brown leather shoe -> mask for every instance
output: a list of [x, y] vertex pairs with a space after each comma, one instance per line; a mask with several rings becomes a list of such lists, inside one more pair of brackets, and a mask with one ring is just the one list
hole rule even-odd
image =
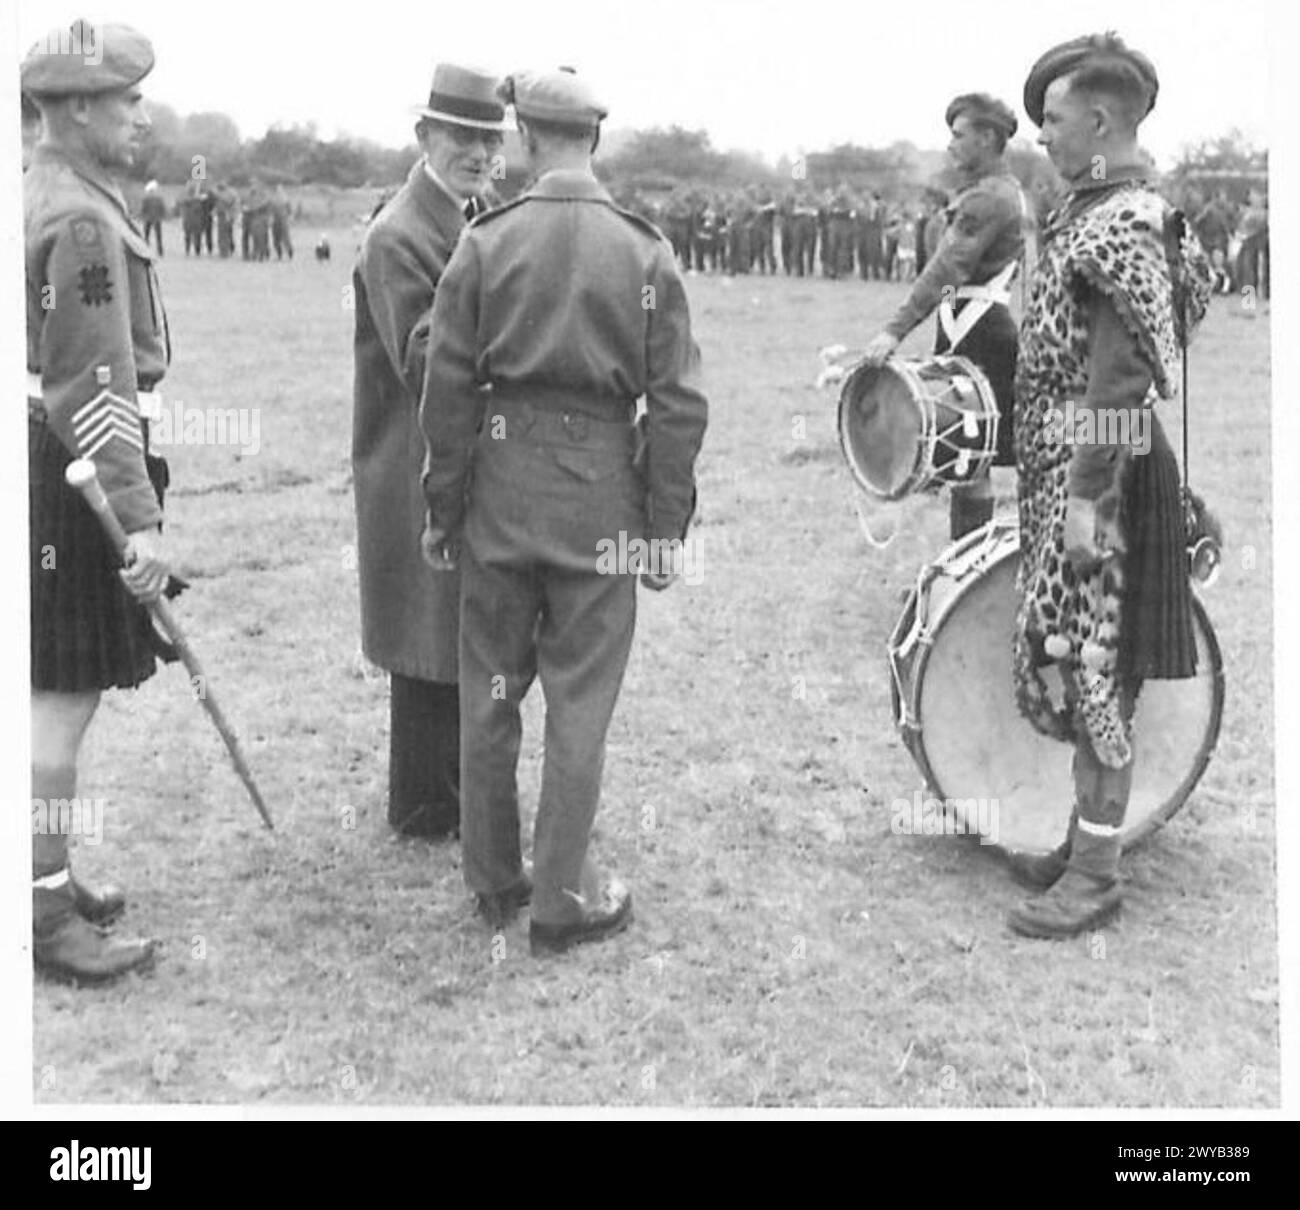
[[603, 940], [625, 929], [632, 921], [632, 899], [630, 891], [617, 880], [611, 880], [604, 889], [600, 906], [592, 908], [585, 908], [583, 917], [577, 921], [561, 924], [551, 924], [534, 920], [530, 922], [530, 950], [533, 956], [564, 952], [575, 945]]
[[483, 893], [476, 895], [475, 911], [493, 929], [501, 929], [513, 922], [522, 908], [531, 902], [532, 894], [532, 884], [526, 874], [518, 882], [502, 891], [493, 893]]
[[97, 890], [86, 887], [70, 874], [69, 879], [77, 913], [86, 921], [102, 927], [113, 923], [124, 911], [127, 903], [125, 894], [117, 885], [107, 884]]
[[107, 935], [77, 915], [69, 914], [48, 932], [33, 936], [33, 955], [36, 968], [49, 977], [79, 984], [92, 984], [108, 982], [132, 971], [147, 969], [153, 962], [156, 942], [144, 939], [121, 939]]

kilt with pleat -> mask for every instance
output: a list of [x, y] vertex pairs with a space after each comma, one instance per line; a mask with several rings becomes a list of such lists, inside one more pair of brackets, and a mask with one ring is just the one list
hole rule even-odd
[[1129, 543], [1125, 558], [1125, 584], [1116, 672], [1132, 684], [1147, 679], [1185, 679], [1196, 674], [1196, 652], [1187, 551], [1187, 539], [1178, 461], [1153, 411], [1149, 418], [1152, 433], [1149, 451], [1131, 457], [1121, 498], [1121, 527]]
[[[31, 682], [33, 690], [75, 693], [137, 686], [155, 673], [157, 658], [168, 650], [153, 626], [149, 612], [131, 594], [119, 577], [120, 562], [95, 515], [78, 491], [68, 486], [64, 476], [72, 455], [42, 418], [29, 418], [29, 511], [31, 602]], [[146, 469], [161, 506], [168, 479], [166, 460], [146, 454]]]

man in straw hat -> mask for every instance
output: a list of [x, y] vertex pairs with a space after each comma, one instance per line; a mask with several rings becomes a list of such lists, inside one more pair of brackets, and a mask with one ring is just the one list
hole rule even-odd
[[430, 332], [430, 314], [439, 280], [467, 219], [483, 209], [494, 171], [499, 169], [506, 110], [496, 94], [498, 78], [472, 68], [442, 62], [436, 67], [430, 95], [415, 127], [422, 155], [403, 186], [369, 225], [355, 268], [354, 417], [352, 458], [357, 522], [363, 653], [390, 674], [389, 823], [401, 834], [437, 840], [454, 835], [459, 825], [458, 576], [435, 574], [420, 557], [420, 538], [426, 513], [421, 481], [425, 445], [416, 419]]
[[[151, 963], [154, 942], [113, 936], [106, 928], [125, 908], [125, 897], [114, 887], [95, 892], [75, 880], [69, 867], [69, 832], [100, 833], [99, 801], [76, 796], [79, 747], [105, 688], [132, 688], [154, 674], [159, 647], [145, 603], [170, 586], [160, 531], [166, 463], [149, 455], [145, 408], [170, 359], [168, 332], [149, 246], [132, 220], [111, 172], [131, 166], [150, 125], [139, 84], [154, 66], [150, 41], [130, 27], [79, 22], [52, 32], [29, 52], [21, 67], [21, 88], [39, 107], [44, 131], [24, 178], [30, 483], [33, 857], [33, 950], [36, 967], [55, 977], [90, 983], [110, 980]], [[75, 457], [90, 458], [129, 543], [123, 572], [94, 514], [63, 477]]]
[[[461, 566], [462, 835], [465, 879], [485, 920], [501, 928], [531, 894], [530, 946], [537, 955], [610, 936], [631, 920], [631, 895], [619, 881], [602, 878], [588, 852], [600, 792], [607, 731], [620, 690], [635, 626], [636, 574], [644, 561], [607, 557], [651, 538], [659, 551], [680, 549], [694, 506], [694, 468], [707, 414], [683, 284], [671, 247], [651, 223], [616, 207], [592, 173], [591, 158], [606, 110], [573, 72], [516, 75], [505, 84], [536, 181], [521, 198], [472, 222], [448, 266], [435, 301], [421, 418], [428, 445], [426, 553], [434, 567]], [[534, 835], [534, 884], [523, 877], [516, 772], [520, 740], [520, 704], [536, 677], [546, 697], [545, 753]], [[667, 588], [674, 571], [661, 563], [643, 567], [648, 588]], [[638, 470], [636, 407], [644, 397], [646, 457]]]
[[[1023, 244], [1022, 225], [1025, 209], [1019, 186], [1004, 160], [1004, 147], [1017, 128], [1017, 119], [1008, 106], [985, 93], [958, 95], [949, 105], [944, 117], [951, 133], [948, 154], [966, 181], [947, 211], [944, 232], [934, 254], [885, 328], [866, 346], [865, 361], [881, 366], [910, 332], [937, 309], [936, 353], [953, 352], [969, 358], [984, 371], [996, 396], [1000, 417], [996, 466], [1013, 465], [1012, 422], [1017, 331], [1009, 309], [1009, 283], [1019, 265]], [[973, 484], [953, 488], [950, 495], [950, 537], [956, 539], [991, 519], [993, 508], [991, 479], [986, 475]]]
[[[1020, 517], [1019, 610], [1016, 623], [1013, 672], [1019, 708], [1041, 732], [1072, 743], [1075, 804], [1067, 835], [1058, 849], [1046, 855], [1013, 857], [1013, 872], [1042, 893], [1012, 911], [1009, 921], [1015, 931], [1035, 937], [1068, 937], [1105, 923], [1120, 907], [1119, 855], [1133, 772], [1133, 712], [1145, 678], [1177, 679], [1194, 676], [1196, 655], [1178, 464], [1151, 407], [1177, 393], [1180, 338], [1174, 304], [1174, 287], [1185, 299], [1188, 326], [1200, 320], [1209, 297], [1209, 262], [1152, 185], [1137, 143], [1137, 128], [1154, 105], [1159, 85], [1153, 63], [1112, 34], [1077, 38], [1050, 50], [1035, 63], [1024, 88], [1025, 109], [1041, 130], [1039, 140], [1071, 191], [1048, 220], [1021, 330], [1016, 392]], [[1055, 661], [1066, 685], [1066, 706], [1055, 707], [1039, 670]], [[1094, 418], [1106, 411], [1140, 417], [1142, 425], [1097, 426]]]

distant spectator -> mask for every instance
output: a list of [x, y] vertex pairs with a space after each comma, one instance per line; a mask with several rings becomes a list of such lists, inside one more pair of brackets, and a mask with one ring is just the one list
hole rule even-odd
[[141, 204], [141, 211], [144, 239], [147, 244], [152, 231], [154, 236], [159, 257], [164, 256], [163, 245], [162, 224], [166, 214], [166, 203], [156, 180], [151, 180], [146, 184]]
[[1265, 199], [1262, 191], [1251, 189], [1248, 204], [1242, 213], [1238, 230], [1242, 245], [1237, 257], [1237, 282], [1239, 290], [1250, 286], [1267, 299], [1270, 293], [1268, 258], [1268, 217]]
[[283, 254], [287, 254], [288, 259], [293, 259], [293, 249], [290, 233], [290, 218], [292, 207], [283, 184], [279, 184], [276, 188], [270, 204], [271, 236], [277, 261], [281, 259]]
[[1212, 291], [1217, 294], [1234, 294], [1234, 285], [1228, 265], [1227, 255], [1225, 249], [1216, 247], [1210, 254], [1212, 274]]
[[903, 281], [910, 281], [916, 276], [917, 264], [917, 222], [905, 211], [899, 224], [896, 252], [898, 267], [898, 280]]

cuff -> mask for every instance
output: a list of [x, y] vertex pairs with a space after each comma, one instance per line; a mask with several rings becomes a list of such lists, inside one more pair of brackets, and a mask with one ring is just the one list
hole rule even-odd
[[125, 532], [129, 534], [159, 527], [163, 519], [162, 511], [152, 484], [146, 482], [115, 490], [107, 494], [110, 505]]

